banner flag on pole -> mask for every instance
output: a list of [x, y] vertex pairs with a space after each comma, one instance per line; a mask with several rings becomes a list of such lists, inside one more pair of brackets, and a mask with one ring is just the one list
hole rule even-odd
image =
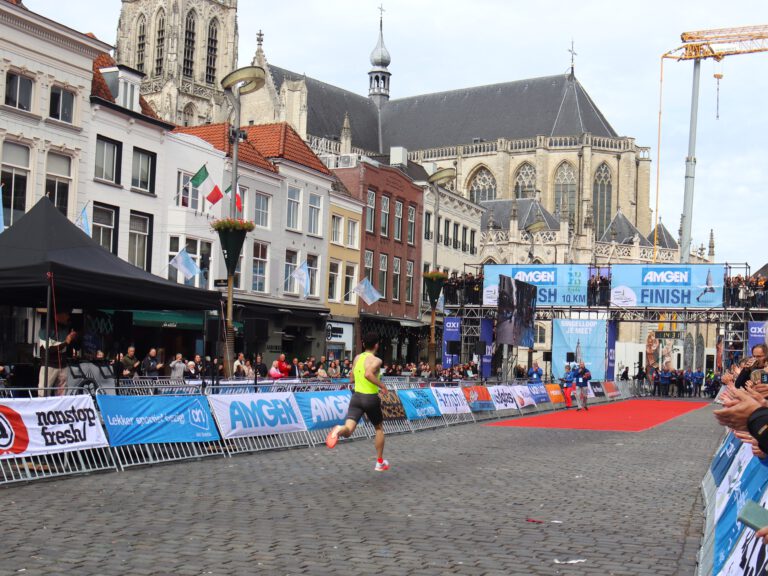
[[4, 208], [2, 200], [2, 195], [3, 185], [4, 184], [0, 183], [0, 233], [4, 232], [5, 227], [4, 212]]
[[87, 203], [83, 208], [80, 214], [79, 221], [79, 226], [88, 236], [92, 236], [92, 231], [90, 222], [88, 217], [87, 210]]
[[[243, 210], [242, 198], [238, 190], [236, 197], [236, 207], [238, 212], [242, 212]], [[230, 197], [231, 191], [231, 185], [225, 190], [225, 194], [229, 197]]]
[[309, 296], [310, 290], [309, 275], [309, 271], [308, 266], [305, 260], [291, 275], [292, 278], [296, 280], [301, 288], [303, 297], [306, 298]]
[[445, 302], [444, 291], [441, 291], [440, 295], [436, 304], [436, 311], [443, 313], [445, 313]]
[[215, 205], [223, 196], [221, 191], [210, 176], [205, 165], [203, 165], [195, 174], [190, 181], [191, 185], [199, 190], [212, 205]]
[[178, 269], [183, 275], [186, 281], [187, 280], [200, 274], [201, 270], [188, 253], [185, 246], [180, 252], [178, 252], [170, 262], [169, 265]]
[[352, 290], [370, 306], [382, 298], [382, 295], [375, 288], [367, 277], [366, 277]]

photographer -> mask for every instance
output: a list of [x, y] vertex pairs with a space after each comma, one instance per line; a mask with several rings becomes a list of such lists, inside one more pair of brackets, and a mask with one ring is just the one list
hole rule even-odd
[[757, 344], [751, 348], [751, 357], [745, 361], [744, 367], [740, 371], [735, 383], [735, 388], [743, 388], [750, 379], [751, 375], [754, 370], [760, 370], [764, 368], [766, 364], [766, 359], [768, 356], [768, 346], [765, 344]]

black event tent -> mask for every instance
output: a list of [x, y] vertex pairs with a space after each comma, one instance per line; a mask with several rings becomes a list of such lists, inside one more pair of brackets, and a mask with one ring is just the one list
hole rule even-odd
[[220, 293], [178, 284], [151, 274], [124, 261], [103, 248], [64, 216], [45, 196], [25, 215], [0, 235], [0, 304], [24, 307], [47, 307], [48, 273], [52, 273], [53, 293], [57, 307], [102, 308], [125, 310], [218, 310], [221, 297]]

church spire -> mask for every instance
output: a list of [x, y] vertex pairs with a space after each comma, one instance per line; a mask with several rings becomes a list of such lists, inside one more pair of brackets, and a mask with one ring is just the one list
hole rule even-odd
[[369, 72], [369, 96], [376, 104], [380, 109], [389, 99], [389, 87], [391, 74], [388, 70], [388, 66], [391, 62], [391, 57], [384, 43], [383, 34], [383, 6], [380, 6], [380, 28], [378, 41], [370, 56], [370, 60], [372, 68]]

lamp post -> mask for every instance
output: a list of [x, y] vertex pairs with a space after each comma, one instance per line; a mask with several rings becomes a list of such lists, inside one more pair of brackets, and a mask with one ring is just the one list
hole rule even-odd
[[[438, 270], [437, 263], [437, 246], [439, 235], [438, 220], [439, 222], [440, 192], [439, 187], [456, 178], [456, 169], [452, 167], [446, 167], [436, 171], [429, 177], [428, 182], [435, 197], [434, 212], [433, 255], [432, 262], [433, 270]], [[431, 309], [430, 336], [428, 346], [428, 362], [433, 370], [436, 365], [436, 341], [435, 337], [436, 315], [436, 307], [439, 296], [443, 286], [444, 280], [428, 280], [424, 283], [427, 285]]]
[[[240, 128], [241, 96], [256, 91], [264, 86], [266, 74], [263, 68], [256, 66], [248, 66], [236, 70], [224, 77], [221, 82], [222, 86], [234, 112], [234, 121], [230, 129], [229, 139], [232, 146], [232, 171], [230, 197], [230, 218], [237, 218], [238, 172], [238, 147], [242, 132]], [[222, 241], [222, 247], [227, 265], [227, 298], [226, 321], [225, 374], [228, 378], [232, 375], [234, 351], [233, 297], [234, 277], [245, 236], [245, 231], [236, 231], [241, 234], [230, 234], [225, 246], [225, 237], [220, 233]]]

